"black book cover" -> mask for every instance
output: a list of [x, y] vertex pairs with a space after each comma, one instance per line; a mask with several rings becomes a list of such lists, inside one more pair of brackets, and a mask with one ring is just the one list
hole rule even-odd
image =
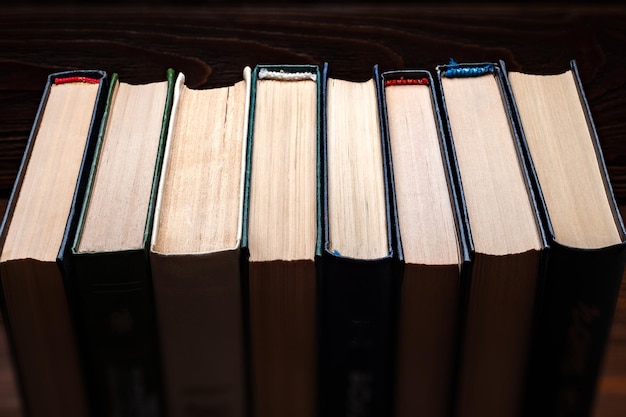
[[[90, 82], [95, 79], [99, 84], [82, 159], [72, 199], [72, 204], [65, 225], [65, 229], [57, 256], [56, 263], [64, 279], [63, 260], [70, 248], [70, 239], [76, 231], [89, 177], [89, 172], [92, 162], [102, 119], [106, 104], [107, 95], [109, 87], [109, 79], [107, 73], [101, 70], [71, 70], [49, 74], [31, 131], [28, 138], [20, 166], [0, 228], [0, 249], [4, 246], [11, 220], [14, 212], [31, 155], [47, 103], [51, 88], [59, 80], [68, 80], [65, 82]], [[27, 415], [35, 415], [33, 408], [29, 403], [32, 399], [38, 397], [37, 393], [29, 392], [25, 386], [29, 385], [23, 379], [27, 377], [23, 372], [18, 359], [19, 353], [14, 342], [11, 317], [9, 313], [3, 285], [0, 289], [0, 305], [4, 319], [4, 326], [7, 333], [9, 345], [12, 355], [14, 368], [17, 373], [17, 381], [23, 408]], [[71, 287], [64, 281], [64, 288], [69, 311], [74, 298]], [[25, 356], [23, 360], [29, 360]]]
[[525, 136], [512, 88], [507, 81], [507, 92], [513, 111], [515, 124], [520, 136], [533, 186], [537, 197], [542, 223], [547, 235], [549, 246], [545, 284], [538, 293], [539, 309], [534, 338], [524, 415], [583, 417], [591, 414], [598, 378], [607, 344], [626, 260], [626, 231], [613, 194], [598, 137], [583, 89], [576, 62], [572, 60], [570, 66], [595, 151], [598, 164], [621, 243], [612, 246], [594, 249], [584, 249], [561, 244], [556, 240], [547, 205]]
[[[357, 259], [346, 257], [330, 249], [328, 190], [328, 174], [326, 137], [327, 119], [327, 86], [329, 74], [328, 64], [324, 64], [322, 78], [322, 136], [320, 153], [322, 162], [321, 182], [322, 210], [322, 252], [318, 270], [318, 290], [320, 337], [320, 416], [376, 416], [391, 415], [393, 384], [393, 355], [395, 344], [395, 329], [396, 303], [399, 268], [393, 248], [394, 212], [391, 206], [389, 177], [390, 169], [386, 146], [382, 142], [384, 182], [386, 205], [388, 256], [373, 260]], [[379, 114], [381, 110], [380, 79], [378, 68], [374, 66], [373, 77], [376, 84]], [[380, 123], [381, 141], [385, 137], [381, 116]]]

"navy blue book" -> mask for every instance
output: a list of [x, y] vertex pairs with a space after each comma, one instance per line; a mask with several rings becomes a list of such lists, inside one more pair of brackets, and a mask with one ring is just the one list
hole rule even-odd
[[472, 266], [461, 299], [462, 322], [454, 412], [457, 417], [487, 417], [518, 416], [522, 405], [532, 330], [536, 314], [536, 290], [542, 286], [545, 269], [547, 242], [540, 220], [538, 205], [518, 135], [514, 125], [501, 66], [497, 63], [474, 63], [460, 64], [453, 62], [437, 67], [437, 78], [455, 182], [459, 195]]

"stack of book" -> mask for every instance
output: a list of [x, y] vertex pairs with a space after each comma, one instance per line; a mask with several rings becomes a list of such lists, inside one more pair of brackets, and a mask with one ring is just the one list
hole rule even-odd
[[595, 130], [574, 60], [560, 75], [508, 72], [503, 62], [460, 64], [453, 61], [434, 70], [373, 71], [370, 80], [357, 82], [333, 78], [328, 65], [263, 65], [244, 69], [242, 80], [231, 86], [202, 90], [185, 87], [185, 76], [169, 70], [162, 82], [134, 86], [102, 71], [73, 71], [50, 74], [0, 232], [0, 262], [2, 306], [25, 409], [30, 416], [95, 416], [354, 417], [403, 416], [462, 417], [587, 416], [590, 412], [626, 258], [626, 232], [614, 199]]

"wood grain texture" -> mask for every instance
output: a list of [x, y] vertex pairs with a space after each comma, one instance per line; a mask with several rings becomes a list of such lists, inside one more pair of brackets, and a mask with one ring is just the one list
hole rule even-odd
[[[122, 80], [131, 83], [161, 81], [168, 66], [185, 73], [189, 87], [202, 88], [227, 85], [240, 80], [243, 66], [264, 63], [330, 64], [334, 77], [355, 80], [369, 79], [373, 64], [379, 64], [381, 71], [402, 68], [424, 68], [431, 69], [453, 57], [458, 61], [489, 61], [504, 59], [509, 69], [533, 72], [558, 72], [567, 68], [570, 59], [576, 59], [595, 122], [615, 193], [620, 204], [626, 204], [626, 56], [626, 6], [533, 6], [521, 5], [468, 7], [455, 5], [435, 7], [405, 5], [393, 7], [363, 6], [323, 6], [268, 8], [249, 7], [227, 8], [126, 8], [94, 9], [72, 8], [4, 8], [0, 10], [0, 202], [8, 198], [37, 108], [47, 75], [51, 72], [76, 68], [94, 68], [119, 73]], [[623, 285], [595, 411], [595, 417], [626, 416], [626, 290]], [[19, 416], [4, 341], [0, 338], [0, 416]]]

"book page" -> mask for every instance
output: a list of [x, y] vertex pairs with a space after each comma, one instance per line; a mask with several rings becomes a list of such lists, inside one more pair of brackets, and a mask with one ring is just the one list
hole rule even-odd
[[285, 81], [268, 79], [258, 81], [256, 88], [256, 104], [253, 130], [252, 157], [249, 204], [249, 239], [250, 261], [289, 260], [312, 260], [315, 255], [317, 225], [316, 195], [317, 191], [317, 83], [311, 80]]
[[67, 84], [51, 85], [49, 96], [42, 115], [40, 124], [32, 151], [3, 249], [1, 260], [28, 258], [54, 262], [59, 251], [69, 213], [84, 152], [99, 84], [69, 83]]
[[143, 243], [161, 133], [167, 90], [167, 81], [142, 85], [132, 85], [120, 82], [117, 87], [111, 105], [87, 208], [83, 223], [78, 251], [83, 252], [111, 251], [142, 248]]
[[435, 265], [460, 264], [459, 247], [456, 227], [439, 138], [430, 87], [418, 85], [398, 85], [385, 87], [392, 163], [399, 225], [405, 262], [415, 264]]
[[494, 255], [518, 253], [541, 248], [538, 226], [516, 149], [511, 126], [495, 75], [487, 75], [477, 77], [455, 78], [442, 78], [442, 83], [469, 219], [472, 236], [476, 252]]
[[330, 244], [331, 250], [337, 251], [343, 256], [366, 259], [374, 259], [384, 257], [388, 255], [386, 210], [382, 158], [382, 150], [376, 89], [374, 81], [354, 82], [330, 78], [328, 82], [327, 125], [328, 200]]
[[241, 187], [242, 153], [244, 149], [244, 132], [246, 89], [245, 80], [233, 86], [204, 90], [194, 90], [182, 86], [169, 145], [167, 165], [164, 169], [160, 209], [155, 232], [158, 236], [152, 250], [163, 253], [203, 253], [235, 248], [239, 240], [238, 226], [239, 222]]

